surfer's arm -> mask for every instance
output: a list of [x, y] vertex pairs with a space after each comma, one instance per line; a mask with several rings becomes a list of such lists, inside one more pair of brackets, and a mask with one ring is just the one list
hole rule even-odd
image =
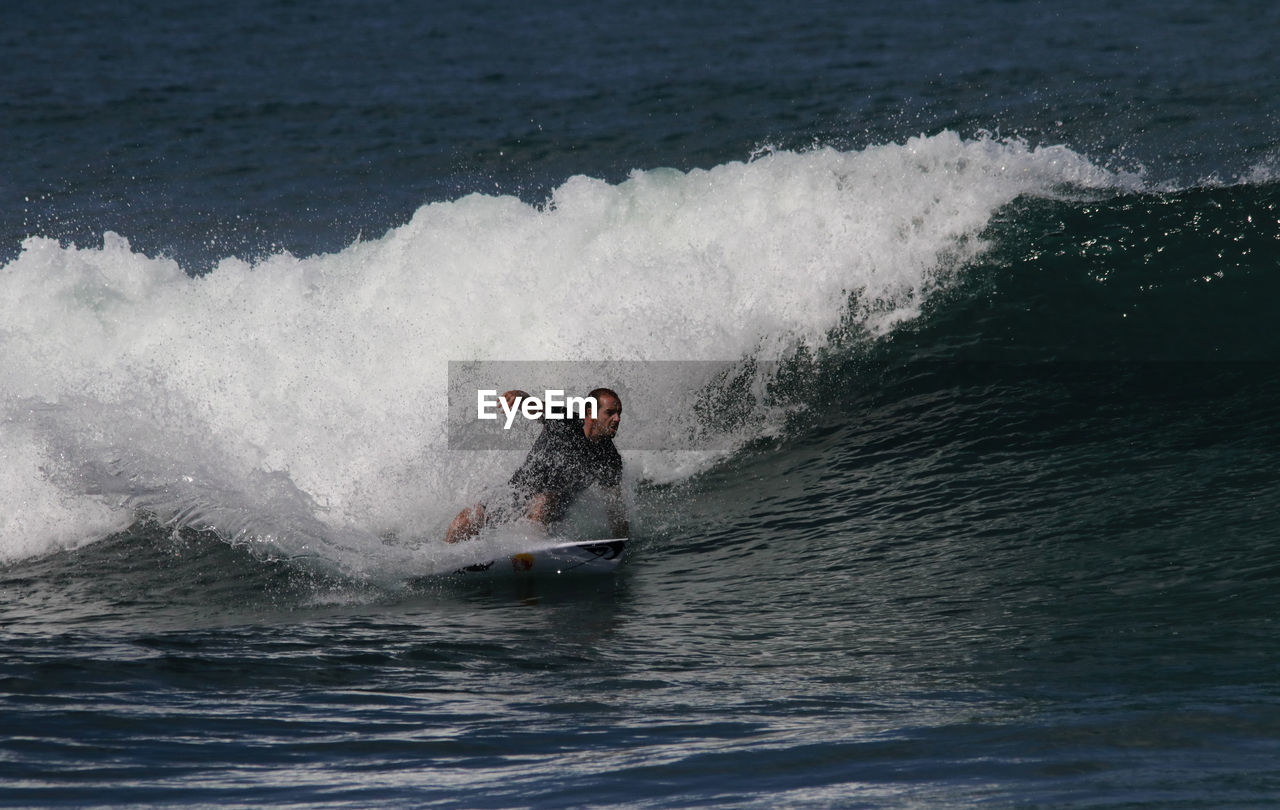
[[612, 538], [624, 538], [629, 536], [629, 525], [626, 514], [626, 509], [620, 485], [603, 488], [606, 510]]
[[542, 492], [533, 496], [530, 500], [526, 512], [526, 517], [545, 526], [548, 522], [549, 517], [553, 504], [553, 495], [549, 492]]
[[[519, 389], [512, 389], [505, 392], [501, 395], [501, 399], [506, 402], [506, 409], [513, 413], [518, 409], [522, 400], [531, 396], [529, 393]], [[542, 414], [537, 417], [539, 421], [543, 421], [546, 414]]]
[[531, 396], [526, 392], [519, 389], [512, 389], [503, 393], [501, 398], [507, 402], [510, 407], [515, 408], [521, 399]]

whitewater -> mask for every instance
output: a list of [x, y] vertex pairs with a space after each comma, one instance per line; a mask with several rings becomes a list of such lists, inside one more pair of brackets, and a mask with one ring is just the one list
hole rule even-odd
[[[564, 182], [541, 204], [479, 194], [421, 206], [409, 222], [332, 254], [298, 257], [283, 252], [252, 262], [227, 257], [208, 272], [189, 272], [169, 257], [140, 255], [123, 234], [105, 233], [100, 246], [77, 246], [38, 236], [24, 240], [20, 255], [0, 269], [0, 425], [0, 499], [15, 506], [0, 517], [0, 560], [12, 561], [87, 544], [127, 527], [143, 508], [174, 525], [211, 529], [266, 556], [320, 558], [348, 576], [377, 576], [389, 570], [427, 572], [456, 562], [425, 542], [387, 545], [385, 537], [433, 539], [460, 506], [508, 473], [519, 457], [510, 453], [450, 452], [445, 429], [449, 361], [575, 361], [608, 367], [608, 361], [784, 361], [831, 345], [886, 339], [983, 249], [982, 232], [996, 212], [1019, 196], [1079, 195], [1135, 187], [1139, 179], [1105, 170], [1070, 149], [946, 132], [858, 150], [768, 151], [706, 170], [639, 169], [618, 185], [578, 175]], [[621, 439], [629, 480], [679, 481], [724, 455], [627, 451], [626, 433], [646, 428], [628, 424]], [[634, 413], [684, 413], [705, 380], [689, 380], [678, 390], [643, 390], [638, 379], [626, 406]]]
[[[0, 807], [565, 808], [1257, 807], [1275, 804], [1280, 744], [1276, 617], [1280, 610], [1280, 337], [1273, 325], [1280, 291], [1280, 5], [1267, 1], [1008, 2], [527, 4], [166, 3], [49, 0], [0, 10], [0, 671]], [[477, 389], [583, 392], [603, 383], [620, 392], [629, 538], [621, 565], [603, 576], [473, 576], [454, 569], [536, 549], [548, 537], [518, 522], [452, 547], [439, 541], [457, 511], [503, 488], [537, 433], [521, 423], [494, 441], [466, 419]], [[602, 538], [600, 500], [587, 492], [555, 536]]]

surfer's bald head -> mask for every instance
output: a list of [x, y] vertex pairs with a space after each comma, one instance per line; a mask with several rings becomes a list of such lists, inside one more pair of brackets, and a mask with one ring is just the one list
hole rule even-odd
[[588, 395], [588, 397], [595, 399], [598, 405], [602, 397], [610, 397], [621, 404], [621, 398], [614, 390], [603, 387], [592, 390]]

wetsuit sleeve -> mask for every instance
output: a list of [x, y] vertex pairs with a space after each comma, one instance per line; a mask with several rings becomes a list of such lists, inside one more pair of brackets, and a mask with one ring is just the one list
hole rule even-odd
[[606, 453], [599, 466], [597, 476], [597, 482], [599, 486], [606, 488], [617, 486], [621, 483], [622, 460], [620, 455], [611, 442]]
[[525, 495], [547, 492], [562, 495], [573, 489], [571, 478], [574, 468], [581, 463], [574, 456], [570, 434], [564, 430], [563, 423], [548, 420], [521, 467], [516, 471], [511, 480], [511, 485]]

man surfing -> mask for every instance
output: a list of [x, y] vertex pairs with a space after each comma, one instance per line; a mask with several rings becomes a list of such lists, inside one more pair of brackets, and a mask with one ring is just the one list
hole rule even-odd
[[[475, 537], [490, 520], [506, 520], [523, 517], [545, 526], [562, 519], [573, 501], [590, 486], [599, 486], [604, 495], [611, 536], [617, 538], [628, 537], [629, 530], [621, 489], [622, 459], [612, 441], [620, 425], [622, 406], [617, 392], [607, 388], [597, 388], [588, 395], [588, 406], [580, 418], [543, 419], [543, 429], [523, 463], [510, 480], [510, 501], [497, 505], [480, 503], [462, 511], [450, 525], [444, 538], [445, 542], [454, 543]], [[511, 413], [528, 395], [525, 391], [511, 390], [501, 395]]]

